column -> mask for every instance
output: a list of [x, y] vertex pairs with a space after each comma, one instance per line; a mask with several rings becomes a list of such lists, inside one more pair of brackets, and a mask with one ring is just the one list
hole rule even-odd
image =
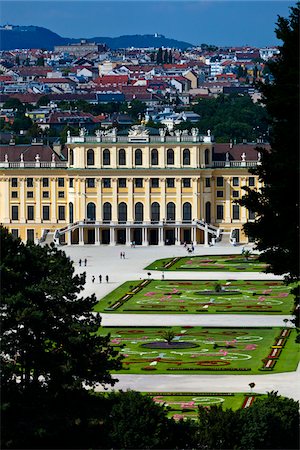
[[83, 226], [79, 226], [79, 245], [84, 245], [84, 230]]
[[166, 214], [166, 179], [164, 178], [160, 178], [161, 199], [161, 203], [160, 216], [161, 220], [165, 220], [167, 219]]
[[53, 223], [57, 223], [57, 202], [56, 193], [57, 195], [56, 188], [56, 178], [51, 178], [50, 181], [50, 187], [51, 191], [50, 195], [51, 201], [51, 222]]
[[211, 215], [211, 224], [215, 224], [216, 203], [215, 201], [216, 195], [216, 187], [215, 176], [211, 177]]
[[149, 178], [145, 178], [144, 182], [145, 184], [145, 189], [144, 187], [145, 193], [144, 212], [144, 221], [146, 222], [150, 222], [150, 209], [151, 205], [150, 196], [150, 187]]
[[164, 245], [163, 232], [163, 228], [162, 226], [158, 228], [158, 244], [159, 246], [163, 246]]
[[74, 181], [74, 190], [75, 194], [74, 203], [74, 222], [76, 222], [82, 220], [81, 214], [80, 211], [80, 194], [79, 196], [80, 190], [80, 182], [79, 178], [75, 178]]
[[[10, 202], [9, 183], [9, 178], [4, 178], [3, 180], [4, 184], [3, 189], [4, 209], [3, 211], [4, 213], [3, 222], [5, 223], [9, 223], [10, 221], [10, 215], [9, 206]], [[21, 202], [21, 197], [20, 200]]]
[[[244, 206], [240, 206], [241, 216], [240, 214], [241, 220], [241, 221], [244, 225], [247, 222], [246, 209]], [[246, 186], [246, 178], [242, 178], [241, 181], [241, 186]], [[241, 188], [240, 191], [241, 193]]]
[[67, 239], [66, 240], [68, 245], [71, 245], [72, 243], [72, 231], [67, 231], [66, 233], [66, 237]]
[[146, 228], [142, 228], [142, 245], [145, 246], [149, 245], [148, 238], [148, 229]]
[[35, 222], [37, 223], [41, 223], [41, 191], [40, 186], [41, 188], [40, 182], [41, 184], [41, 178], [37, 178], [33, 181], [35, 181]]
[[133, 222], [134, 220], [133, 200], [133, 178], [127, 178], [127, 185], [128, 189], [127, 200], [127, 220]]
[[102, 221], [102, 182], [101, 178], [96, 178], [97, 193], [96, 210], [96, 221]]
[[198, 191], [198, 179], [196, 178], [192, 178], [192, 196], [193, 194], [192, 201], [192, 220], [200, 218], [200, 210], [198, 206], [199, 204], [200, 198], [200, 194]]
[[230, 189], [230, 181], [231, 181], [230, 177], [224, 177], [225, 187], [225, 222], [227, 223], [231, 223], [231, 208]]
[[115, 229], [116, 228], [112, 227], [110, 229], [110, 244], [108, 245], [114, 246], [116, 245], [115, 236]]
[[131, 244], [131, 238], [130, 233], [131, 235], [130, 231], [132, 230], [128, 227], [126, 229], [126, 246], [130, 246]]
[[193, 245], [196, 245], [197, 244], [196, 239], [196, 230], [195, 226], [192, 226], [191, 229], [191, 238]]
[[117, 184], [117, 178], [112, 178], [112, 220], [113, 222], [117, 222], [118, 220], [118, 216], [117, 207], [118, 203]]
[[25, 213], [25, 202], [26, 204], [25, 195], [25, 178], [20, 178], [20, 214], [19, 218], [20, 223], [25, 223], [26, 218]]
[[182, 179], [180, 178], [176, 178], [176, 217], [176, 221], [180, 222], [181, 224], [182, 220], [182, 198], [181, 191], [182, 191], [181, 187]]
[[100, 228], [96, 223], [95, 228], [95, 245], [100, 245]]
[[204, 244], [206, 247], [209, 246], [208, 239], [208, 226], [206, 223], [204, 233]]
[[179, 245], [181, 245], [180, 236], [180, 227], [176, 227], [175, 230], [175, 245], [181, 246]]
[[80, 216], [81, 220], [83, 220], [87, 218], [86, 209], [86, 199], [85, 178], [81, 178], [79, 183], [80, 183], [79, 191], [80, 193]]

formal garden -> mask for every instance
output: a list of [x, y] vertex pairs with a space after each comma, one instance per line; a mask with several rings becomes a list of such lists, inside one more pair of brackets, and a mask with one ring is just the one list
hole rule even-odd
[[95, 311], [125, 313], [163, 313], [220, 314], [251, 314], [255, 313], [282, 314], [289, 314], [293, 311], [294, 305], [293, 298], [288, 287], [280, 281], [254, 281], [232, 280], [210, 281], [150, 280], [128, 281], [99, 301], [95, 307]]
[[295, 341], [296, 331], [286, 328], [271, 327], [257, 328], [253, 327], [243, 328], [234, 328], [220, 327], [216, 328], [183, 326], [182, 327], [102, 327], [98, 330], [101, 335], [109, 333], [111, 345], [122, 354], [123, 358], [121, 373], [128, 373], [143, 374], [147, 373], [160, 374], [257, 374], [292, 371], [296, 370], [299, 357], [297, 345]]
[[258, 254], [252, 254], [249, 250], [245, 250], [242, 254], [236, 255], [219, 255], [199, 256], [179, 257], [160, 259], [155, 261], [145, 268], [148, 270], [173, 271], [214, 271], [237, 272], [261, 272], [265, 270], [266, 266], [265, 264], [258, 261]]
[[182, 392], [176, 393], [164, 392], [156, 393], [156, 392], [146, 394], [150, 395], [155, 403], [165, 406], [168, 412], [168, 417], [172, 417], [176, 420], [188, 418], [196, 421], [198, 417], [198, 407], [201, 406], [208, 408], [214, 405], [222, 406], [224, 410], [229, 409], [236, 410], [240, 408], [247, 408], [251, 406], [257, 397], [263, 398], [264, 395], [249, 392], [249, 394], [243, 393], [187, 393]]

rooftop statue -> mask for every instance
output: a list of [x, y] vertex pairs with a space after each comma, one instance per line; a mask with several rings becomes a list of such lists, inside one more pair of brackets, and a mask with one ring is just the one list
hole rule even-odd
[[197, 128], [192, 128], [191, 133], [192, 131], [192, 136], [198, 136], [199, 134], [199, 129]]
[[242, 162], [245, 162], [246, 160], [246, 154], [244, 151], [241, 155]]
[[148, 136], [149, 134], [149, 130], [146, 129], [144, 125], [133, 125], [129, 131], [128, 136], [135, 137], [144, 136]]

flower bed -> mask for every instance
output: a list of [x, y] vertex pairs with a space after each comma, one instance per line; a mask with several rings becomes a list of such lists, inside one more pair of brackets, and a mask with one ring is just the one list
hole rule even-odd
[[253, 396], [250, 396], [246, 397], [243, 403], [242, 408], [242, 409], [250, 407], [253, 403], [255, 399], [255, 397]]
[[226, 371], [224, 372], [231, 371], [251, 371], [251, 369], [249, 368], [211, 368], [207, 367], [205, 368], [187, 368], [171, 367], [172, 368], [167, 368], [168, 371]]

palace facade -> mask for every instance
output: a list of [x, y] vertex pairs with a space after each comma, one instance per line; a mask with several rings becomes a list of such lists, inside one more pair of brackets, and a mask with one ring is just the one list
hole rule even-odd
[[88, 137], [83, 129], [79, 136], [68, 136], [66, 145], [62, 150], [60, 146], [51, 147], [36, 143], [26, 145], [0, 145], [0, 222], [14, 234], [24, 240], [42, 241], [71, 244], [124, 244], [129, 245], [133, 242], [137, 245], [178, 245], [183, 242], [207, 245], [221, 239], [233, 242], [248, 242], [241, 228], [247, 220], [254, 220], [254, 216], [235, 202], [243, 195], [242, 186], [248, 186], [257, 190], [261, 187], [256, 176], [249, 174], [248, 169], [261, 163], [255, 144], [215, 144], [209, 131], [206, 136], [201, 136], [195, 128], [191, 134], [178, 132], [172, 136], [165, 136], [163, 129], [156, 135], [150, 135], [147, 129], [142, 126], [135, 126], [125, 135], [120, 135], [114, 130]]

